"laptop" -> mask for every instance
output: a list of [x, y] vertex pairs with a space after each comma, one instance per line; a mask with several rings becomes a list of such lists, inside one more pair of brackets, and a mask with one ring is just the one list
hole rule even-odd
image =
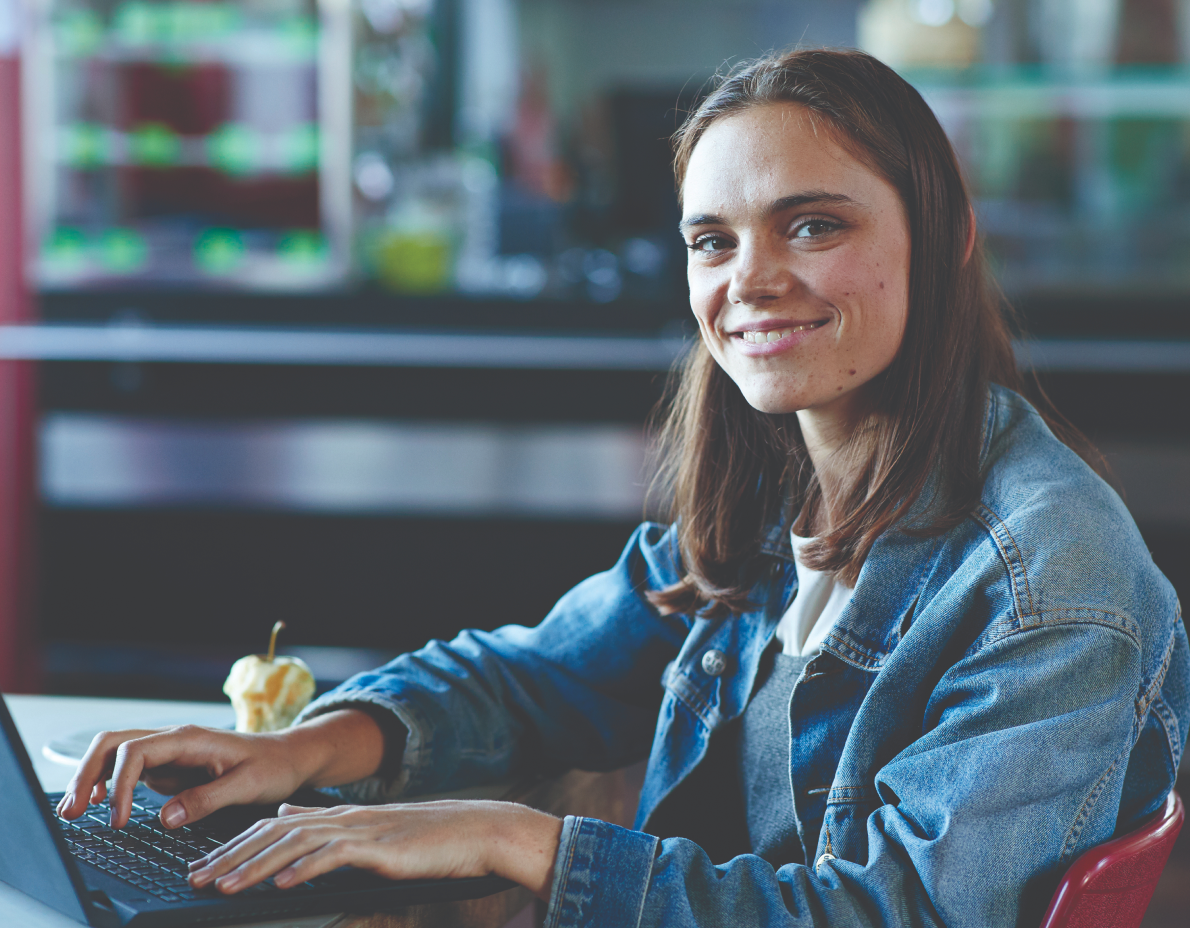
[[[157, 815], [168, 798], [137, 785], [131, 822], [119, 832], [108, 827], [108, 805], [93, 806], [75, 822], [63, 822], [54, 812], [61, 795], [44, 793], [4, 699], [0, 697], [0, 872], [0, 880], [81, 923], [99, 927], [210, 925], [342, 912], [363, 913], [394, 911], [413, 904], [480, 898], [513, 887], [513, 882], [497, 877], [392, 881], [360, 869], [342, 868], [295, 887], [280, 890], [269, 881], [230, 897], [211, 889], [194, 890], [187, 884], [188, 863], [233, 837], [259, 819], [276, 815], [277, 806], [242, 806], [225, 809], [197, 823], [174, 830], [163, 829]], [[327, 805], [328, 797], [310, 790], [293, 799], [298, 803]]]

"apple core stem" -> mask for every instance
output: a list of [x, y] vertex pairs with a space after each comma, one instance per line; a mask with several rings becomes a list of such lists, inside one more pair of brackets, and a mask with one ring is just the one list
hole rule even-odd
[[279, 632], [286, 627], [284, 621], [278, 620], [274, 625], [272, 629], [266, 662], [273, 663], [275, 652], [276, 640]]

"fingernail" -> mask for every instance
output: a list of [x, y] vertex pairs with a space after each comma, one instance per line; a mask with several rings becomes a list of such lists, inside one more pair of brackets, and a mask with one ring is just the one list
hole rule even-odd
[[204, 885], [209, 882], [213, 873], [212, 868], [206, 867], [190, 874], [190, 880], [194, 886], [199, 886]]
[[162, 820], [164, 825], [169, 828], [174, 828], [180, 826], [185, 821], [186, 815], [184, 808], [179, 805], [167, 805], [162, 813]]
[[196, 871], [205, 867], [208, 861], [208, 858], [204, 856], [188, 864], [188, 868], [192, 872]]
[[295, 868], [289, 867], [277, 873], [274, 879], [274, 883], [279, 886], [285, 886], [294, 880], [296, 873]]
[[227, 892], [231, 891], [237, 888], [241, 881], [241, 877], [236, 874], [229, 874], [216, 881], [216, 885], [220, 891]]

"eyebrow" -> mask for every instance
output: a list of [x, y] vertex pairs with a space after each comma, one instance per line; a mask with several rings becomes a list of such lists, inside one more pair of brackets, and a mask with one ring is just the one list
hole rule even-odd
[[[828, 203], [838, 205], [862, 207], [859, 202], [844, 194], [818, 190], [786, 196], [775, 200], [764, 209], [764, 216], [768, 218], [791, 209], [813, 204]], [[704, 225], [728, 225], [727, 220], [720, 216], [712, 214], [703, 214], [684, 219], [679, 224], [679, 231], [685, 231], [692, 227]]]

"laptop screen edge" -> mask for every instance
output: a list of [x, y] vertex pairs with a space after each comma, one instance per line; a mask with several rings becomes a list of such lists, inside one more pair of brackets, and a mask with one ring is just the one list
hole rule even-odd
[[[0, 728], [3, 732], [4, 744], [0, 749], [7, 757], [0, 757], [0, 765], [18, 768], [22, 783], [6, 782], [0, 798], [0, 822], [7, 824], [10, 817], [20, 816], [28, 824], [32, 808], [36, 808], [46, 833], [50, 837], [57, 861], [39, 860], [40, 878], [31, 880], [0, 864], [0, 880], [67, 916], [84, 924], [95, 924], [89, 917], [92, 907], [88, 901], [88, 892], [80, 872], [66, 847], [65, 840], [53, 813], [45, 800], [45, 795], [5, 699], [0, 694]], [[31, 838], [26, 840], [32, 853], [37, 840]], [[29, 803], [25, 809], [17, 810], [16, 803]], [[6, 827], [4, 832], [13, 833]]]

